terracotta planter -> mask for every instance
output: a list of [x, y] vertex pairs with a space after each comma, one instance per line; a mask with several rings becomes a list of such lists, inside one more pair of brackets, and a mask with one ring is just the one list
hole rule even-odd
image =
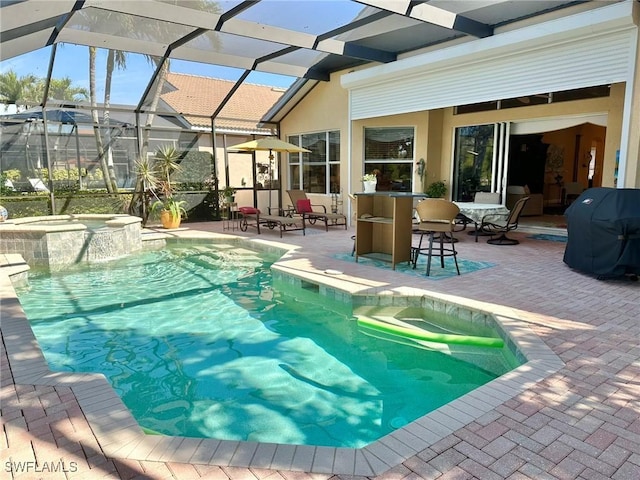
[[173, 217], [169, 210], [162, 210], [160, 217], [163, 228], [168, 229], [175, 229], [179, 227], [181, 222], [181, 216]]

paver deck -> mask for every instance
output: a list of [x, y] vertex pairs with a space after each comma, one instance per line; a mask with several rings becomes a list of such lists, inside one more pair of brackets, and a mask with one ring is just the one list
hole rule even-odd
[[[404, 461], [372, 478], [387, 479], [439, 478], [444, 479], [640, 479], [640, 283], [627, 280], [600, 280], [571, 270], [562, 261], [564, 243], [534, 239], [522, 231], [511, 234], [522, 241], [518, 246], [492, 246], [461, 233], [458, 237], [459, 258], [496, 263], [494, 267], [438, 281], [336, 260], [334, 254], [351, 252], [353, 232], [310, 227], [304, 237], [301, 232], [288, 232], [281, 240], [277, 231], [236, 233], [243, 236], [300, 246], [283, 264], [322, 271], [328, 269], [345, 272], [336, 281], [357, 279], [360, 288], [367, 293], [391, 296], [426, 291], [494, 304], [500, 312], [514, 311], [556, 359], [561, 360], [548, 375], [533, 375], [524, 389], [510, 390], [509, 378], [488, 400], [482, 392], [467, 397], [458, 411], [442, 411], [441, 423], [416, 425], [402, 436], [393, 437], [368, 450], [338, 450], [329, 466], [321, 448], [294, 446], [280, 448], [267, 444], [207, 441], [186, 438], [167, 443], [152, 435], [143, 439], [130, 433], [128, 417], [112, 414], [113, 392], [92, 376], [54, 374], [43, 368], [36, 344], [25, 340], [23, 314], [5, 277], [11, 265], [0, 266], [1, 324], [2, 335], [0, 404], [3, 430], [0, 440], [0, 478], [249, 479], [364, 478], [368, 476], [328, 474], [341, 464], [356, 465], [355, 472], [380, 472], [380, 462], [392, 464], [395, 457]], [[186, 224], [190, 231], [222, 232], [222, 222]], [[244, 467], [211, 466], [213, 458], [233, 460]], [[408, 446], [419, 453], [403, 459]], [[272, 468], [254, 467], [268, 461]]]

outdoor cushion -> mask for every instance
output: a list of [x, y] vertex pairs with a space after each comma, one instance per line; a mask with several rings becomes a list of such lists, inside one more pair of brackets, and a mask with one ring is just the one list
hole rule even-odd
[[252, 207], [248, 207], [247, 206], [243, 207], [240, 207], [239, 210], [242, 214], [259, 214], [260, 212], [260, 210], [256, 208]]
[[300, 213], [309, 213], [313, 211], [311, 206], [310, 199], [299, 199], [296, 206], [297, 208], [297, 212]]

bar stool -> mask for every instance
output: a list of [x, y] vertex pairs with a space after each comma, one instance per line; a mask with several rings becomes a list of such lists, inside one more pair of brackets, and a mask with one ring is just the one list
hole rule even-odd
[[[416, 211], [420, 219], [418, 226], [418, 230], [421, 234], [418, 247], [412, 248], [413, 264], [413, 268], [416, 268], [419, 254], [427, 254], [427, 266], [426, 275], [430, 276], [431, 260], [433, 256], [440, 257], [441, 261], [441, 268], [445, 268], [444, 261], [445, 257], [449, 256], [453, 256], [458, 276], [460, 274], [455, 247], [455, 243], [453, 235], [456, 218], [460, 211], [457, 205], [452, 202], [442, 199], [426, 199], [417, 204]], [[439, 249], [434, 253], [433, 249], [434, 237], [435, 234], [439, 234]], [[422, 249], [422, 242], [425, 235], [429, 235], [429, 246]], [[449, 235], [451, 241], [447, 243], [447, 248], [444, 247], [444, 242], [445, 234]]]

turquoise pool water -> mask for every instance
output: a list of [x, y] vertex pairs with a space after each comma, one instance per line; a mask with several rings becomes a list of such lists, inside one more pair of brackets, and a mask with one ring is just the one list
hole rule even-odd
[[19, 288], [18, 295], [50, 367], [54, 370], [104, 373], [142, 427], [166, 434], [234, 440], [350, 447], [361, 447], [504, 373], [495, 369], [496, 364], [505, 371], [512, 369], [502, 350], [487, 349], [479, 362], [375, 338], [360, 332], [348, 306], [340, 304], [333, 305], [317, 293], [272, 284], [269, 267], [276, 258], [228, 245], [190, 245], [137, 254], [106, 264], [82, 266], [62, 273], [30, 275], [29, 286]]

